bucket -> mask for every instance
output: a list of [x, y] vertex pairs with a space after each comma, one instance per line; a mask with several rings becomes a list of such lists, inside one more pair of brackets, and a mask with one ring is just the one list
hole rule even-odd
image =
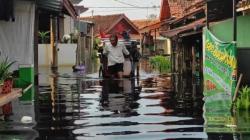
[[[30, 84], [34, 84], [34, 66], [31, 64], [23, 64], [19, 65], [19, 74], [18, 87], [22, 87], [20, 88], [24, 89], [30, 85]], [[31, 88], [26, 92], [22, 95], [21, 100], [24, 101], [33, 101], [34, 99], [34, 87]]]

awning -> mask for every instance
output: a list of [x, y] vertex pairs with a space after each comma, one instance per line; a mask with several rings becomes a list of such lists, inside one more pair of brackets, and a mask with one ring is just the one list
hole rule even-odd
[[75, 19], [77, 18], [78, 14], [75, 9], [72, 3], [68, 0], [63, 0], [63, 8], [67, 10], [65, 11], [67, 14], [67, 11], [69, 15]]
[[78, 14], [79, 15], [84, 12], [88, 10], [89, 9], [85, 7], [80, 5], [74, 5], [74, 8]]
[[165, 37], [171, 38], [178, 35], [182, 33], [188, 33], [186, 32], [196, 31], [200, 29], [205, 26], [205, 20], [204, 18], [199, 20], [198, 20], [192, 23], [185, 26], [184, 26], [177, 28], [167, 31], [160, 31], [160, 35], [164, 36]]
[[74, 4], [78, 4], [82, 1], [84, 0], [72, 0], [70, 1]]
[[72, 4], [69, 0], [37, 0], [37, 5], [39, 9], [44, 10], [48, 12], [50, 12], [54, 14], [64, 13], [67, 14], [76, 19], [78, 14], [77, 13], [75, 10], [73, 5]]

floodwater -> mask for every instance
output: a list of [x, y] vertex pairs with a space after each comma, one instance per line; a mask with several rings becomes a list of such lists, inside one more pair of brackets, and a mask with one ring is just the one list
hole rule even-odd
[[[233, 117], [227, 112], [217, 112], [217, 114], [208, 117], [204, 111], [203, 107], [204, 103], [202, 98], [194, 98], [189, 94], [185, 94], [181, 100], [171, 89], [171, 79], [169, 76], [156, 73], [144, 66], [139, 77], [135, 78], [118, 80], [119, 79], [105, 79], [99, 78], [97, 73], [72, 73], [72, 68], [61, 68], [55, 73], [50, 72], [47, 68], [40, 68], [40, 82], [34, 103], [25, 103], [18, 101], [12, 106], [16, 110], [7, 122], [0, 122], [0, 140], [30, 140], [34, 139], [39, 140], [141, 140], [160, 140], [175, 139], [230, 140], [246, 140], [250, 139], [249, 133], [250, 129], [250, 114], [247, 112], [236, 113]], [[34, 117], [33, 123], [29, 124], [24, 124], [20, 123], [20, 116], [27, 115]]]
[[97, 140], [108, 140], [117, 139], [124, 140], [128, 139], [135, 140], [149, 140], [181, 138], [208, 138], [203, 129], [202, 106], [202, 101], [195, 106], [192, 106], [190, 101], [179, 104], [174, 99], [174, 95], [171, 91], [171, 82], [169, 76], [163, 76], [153, 73], [148, 73], [142, 72], [140, 78], [116, 80], [107, 79], [103, 80], [98, 78], [97, 74], [92, 74], [88, 75], [84, 78], [79, 77], [79, 75], [63, 75], [52, 77], [50, 80], [51, 84], [40, 86], [40, 93], [38, 97], [39, 104], [37, 109], [39, 113], [37, 117], [37, 124], [35, 128], [38, 132], [41, 139], [54, 139], [58, 138], [86, 140], [90, 139]]

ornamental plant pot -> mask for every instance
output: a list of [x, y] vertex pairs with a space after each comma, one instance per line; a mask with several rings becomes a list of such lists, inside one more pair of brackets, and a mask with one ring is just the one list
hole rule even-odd
[[4, 82], [1, 93], [3, 94], [7, 94], [11, 92], [13, 87], [13, 79], [12, 78], [8, 78], [4, 80]]
[[2, 106], [2, 109], [3, 115], [11, 115], [12, 113], [12, 106], [11, 102], [8, 103]]

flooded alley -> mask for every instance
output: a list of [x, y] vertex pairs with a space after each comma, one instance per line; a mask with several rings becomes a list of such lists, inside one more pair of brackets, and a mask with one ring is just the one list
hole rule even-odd
[[[142, 139], [140, 140], [187, 138], [207, 138], [203, 125], [204, 121], [202, 117], [202, 101], [198, 101], [195, 105], [190, 101], [186, 101], [181, 104], [177, 103], [171, 90], [171, 84], [170, 77], [166, 76], [162, 76], [155, 73], [147, 73], [143, 72], [139, 78], [124, 79], [120, 80], [110, 79], [99, 79], [96, 74], [91, 74], [85, 78], [78, 77], [78, 75], [63, 75], [48, 77], [50, 83], [41, 84], [39, 88], [39, 92], [36, 103], [37, 120], [37, 124], [34, 128], [39, 134], [39, 139], [100, 139]], [[47, 77], [45, 75], [41, 77]]]
[[[171, 77], [167, 75], [162, 75], [151, 70], [149, 65], [144, 65], [140, 77], [119, 79], [103, 79], [98, 77], [98, 73], [92, 73], [88, 74], [80, 73], [73, 73], [71, 67], [65, 67], [61, 68], [55, 73], [51, 72], [48, 68], [41, 68], [40, 81], [38, 92], [34, 102], [33, 110], [26, 110], [30, 103], [24, 102], [19, 102], [12, 107], [16, 108], [16, 113], [6, 122], [1, 122], [0, 138], [5, 140], [9, 139], [28, 140], [34, 139], [37, 140], [85, 140], [124, 140], [128, 139], [149, 140], [184, 139], [209, 139], [213, 140], [217, 139], [236, 140], [240, 139], [244, 140], [244, 137], [248, 137], [250, 126], [242, 125], [241, 131], [248, 133], [231, 133], [226, 130], [231, 128], [224, 125], [212, 125], [208, 127], [205, 124], [206, 118], [203, 109], [204, 104], [202, 98], [194, 100], [191, 95], [187, 95], [181, 99], [172, 91], [171, 84]], [[34, 123], [28, 124], [20, 123], [18, 119], [23, 113], [24, 112], [34, 115]], [[249, 122], [248, 113], [244, 115], [241, 114], [243, 118], [238, 114], [237, 119], [246, 119], [248, 120], [238, 120], [239, 123]], [[222, 131], [218, 133], [212, 133], [214, 129]], [[222, 118], [227, 119], [227, 115]], [[208, 129], [211, 133], [206, 132]], [[221, 119], [221, 116], [216, 118]]]
[[250, 21], [250, 0], [0, 0], [0, 140], [176, 140], [250, 140], [250, 69], [249, 65], [250, 55], [249, 25]]

